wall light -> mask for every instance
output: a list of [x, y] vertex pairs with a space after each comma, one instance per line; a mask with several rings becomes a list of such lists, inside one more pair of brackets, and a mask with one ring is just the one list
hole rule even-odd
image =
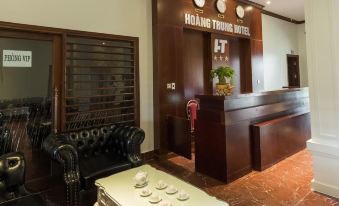
[[267, 1], [266, 4], [269, 4], [267, 5], [271, 4], [271, 1]]
[[247, 11], [252, 11], [253, 9], [253, 7], [251, 6], [249, 6], [244, 9]]

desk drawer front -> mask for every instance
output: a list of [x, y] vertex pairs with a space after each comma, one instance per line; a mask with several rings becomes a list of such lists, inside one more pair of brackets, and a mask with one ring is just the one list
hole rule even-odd
[[98, 199], [97, 200], [98, 206], [118, 206], [120, 205], [116, 203], [108, 196], [107, 196], [103, 188], [98, 188], [98, 197], [97, 195]]

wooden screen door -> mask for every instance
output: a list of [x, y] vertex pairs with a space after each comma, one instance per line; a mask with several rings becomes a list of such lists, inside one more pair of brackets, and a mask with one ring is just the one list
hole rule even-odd
[[299, 56], [297, 55], [287, 55], [287, 59], [288, 73], [288, 81], [289, 87], [300, 87], [300, 78], [299, 61]]

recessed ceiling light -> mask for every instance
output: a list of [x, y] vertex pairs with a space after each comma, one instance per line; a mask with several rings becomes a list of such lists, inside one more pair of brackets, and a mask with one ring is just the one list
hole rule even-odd
[[267, 5], [271, 4], [271, 1], [266, 1], [266, 4], [269, 4]]

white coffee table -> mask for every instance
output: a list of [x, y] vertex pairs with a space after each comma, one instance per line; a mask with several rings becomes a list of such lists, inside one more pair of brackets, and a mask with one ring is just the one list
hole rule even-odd
[[[158, 193], [162, 197], [163, 201], [166, 200], [171, 202], [173, 206], [228, 206], [227, 203], [216, 199], [200, 189], [173, 176], [158, 170], [148, 165], [143, 165], [143, 166], [112, 175], [108, 177], [97, 180], [95, 183], [98, 188], [98, 201], [95, 205], [100, 206], [152, 206], [160, 205], [161, 202], [154, 204], [148, 202], [149, 197], [141, 197], [140, 193], [142, 189], [134, 187], [134, 182], [133, 178], [138, 171], [143, 171], [148, 173], [149, 181], [148, 186], [152, 191]], [[189, 200], [183, 201], [176, 200], [177, 194], [171, 195], [166, 194], [165, 190], [158, 190], [154, 187], [159, 180], [163, 180], [170, 185], [173, 185], [180, 190], [185, 190], [190, 196]]]

